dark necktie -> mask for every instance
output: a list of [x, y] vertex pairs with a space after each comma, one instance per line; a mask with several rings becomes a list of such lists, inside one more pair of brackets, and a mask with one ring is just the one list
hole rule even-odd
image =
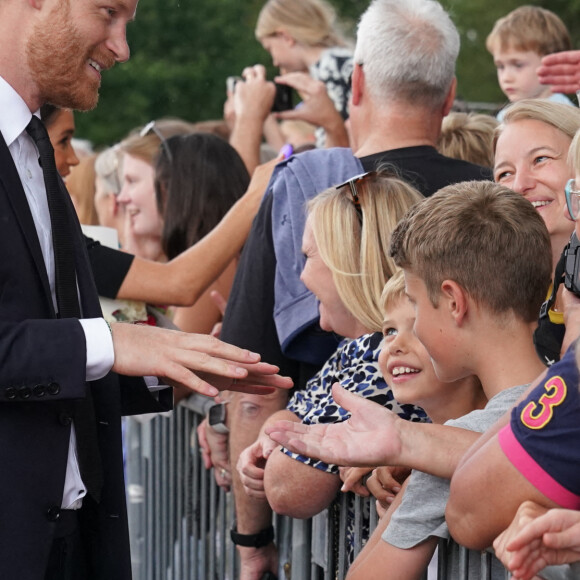
[[[64, 188], [60, 184], [54, 157], [54, 151], [44, 124], [34, 115], [26, 129], [36, 144], [40, 155], [39, 162], [42, 168], [46, 190], [51, 223], [55, 269], [55, 290], [59, 318], [77, 318], [81, 316], [78, 298], [74, 258], [75, 252], [73, 236]], [[87, 384], [85, 398], [74, 402], [74, 422], [77, 441], [77, 450], [81, 476], [88, 491], [95, 500], [99, 501], [103, 477], [96, 430], [96, 422], [90, 388]]]

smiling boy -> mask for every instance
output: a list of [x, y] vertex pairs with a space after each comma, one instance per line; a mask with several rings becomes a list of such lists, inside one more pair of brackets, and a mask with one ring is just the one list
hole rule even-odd
[[[382, 348], [379, 357], [379, 366], [397, 401], [421, 406], [427, 413], [432, 422], [438, 424], [464, 416], [475, 410], [485, 407], [487, 401], [477, 377], [469, 376], [451, 383], [445, 383], [437, 378], [429, 354], [414, 333], [415, 311], [405, 294], [405, 285], [403, 273], [398, 271], [387, 283], [382, 295], [385, 313]], [[383, 580], [394, 578], [393, 574], [400, 578], [403, 569], [406, 579], [422, 573], [430, 560], [437, 545], [438, 537], [448, 537], [443, 517], [446, 496], [447, 480], [414, 471], [404, 488], [382, 518], [377, 528], [349, 570], [348, 580], [372, 578], [379, 569]], [[415, 544], [412, 549], [399, 548], [396, 544], [400, 542]], [[396, 517], [400, 511], [407, 512], [403, 521]], [[392, 537], [396, 538], [393, 543], [388, 540]]]
[[438, 424], [461, 416], [475, 409], [484, 407], [487, 401], [477, 377], [470, 376], [450, 384], [438, 379], [428, 352], [414, 333], [415, 311], [405, 292], [405, 282], [403, 272], [399, 270], [387, 283], [382, 295], [385, 312], [383, 327], [383, 341], [379, 361], [380, 368], [396, 399], [399, 403], [419, 406], [426, 411], [431, 421]]
[[[535, 6], [521, 6], [498, 20], [486, 40], [486, 48], [493, 56], [500, 87], [510, 102], [513, 102], [528, 98], [543, 98], [572, 105], [574, 104], [563, 93], [552, 93], [549, 85], [541, 84], [536, 71], [541, 65], [542, 56], [571, 49], [571, 39], [566, 26], [558, 16], [549, 10]], [[496, 117], [501, 121], [503, 116], [502, 111]]]

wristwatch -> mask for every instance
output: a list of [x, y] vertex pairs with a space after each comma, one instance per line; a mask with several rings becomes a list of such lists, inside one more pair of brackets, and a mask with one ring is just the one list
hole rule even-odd
[[229, 429], [226, 424], [227, 411], [226, 408], [226, 403], [218, 403], [210, 407], [208, 414], [208, 422], [211, 427], [217, 432], [223, 434], [229, 433]]
[[230, 532], [231, 541], [236, 545], [244, 547], [262, 548], [270, 544], [274, 539], [274, 529], [272, 525], [254, 534], [242, 534], [237, 532], [237, 525], [234, 521], [234, 525]]

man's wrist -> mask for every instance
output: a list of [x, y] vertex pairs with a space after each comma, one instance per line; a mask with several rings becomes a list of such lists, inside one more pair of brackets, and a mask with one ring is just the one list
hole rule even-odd
[[253, 534], [242, 534], [237, 531], [237, 525], [234, 521], [234, 525], [230, 531], [230, 536], [233, 543], [238, 546], [249, 548], [261, 548], [266, 546], [273, 542], [274, 538], [274, 529], [272, 525]]
[[270, 110], [262, 110], [256, 111], [249, 108], [242, 110], [236, 114], [236, 129], [245, 131], [251, 131], [262, 136], [263, 126], [270, 113]]
[[396, 436], [393, 442], [392, 453], [385, 465], [396, 465], [409, 466], [405, 463], [406, 459], [406, 455], [412, 454], [414, 437], [416, 433], [412, 428], [410, 429], [411, 426], [416, 426], [416, 424], [402, 419], [398, 416], [395, 417], [395, 430]]
[[114, 346], [112, 334], [109, 327], [103, 318], [95, 318], [93, 319], [80, 319], [79, 321], [85, 334], [86, 350], [86, 380], [91, 381], [99, 379], [105, 376], [111, 369], [115, 360]]

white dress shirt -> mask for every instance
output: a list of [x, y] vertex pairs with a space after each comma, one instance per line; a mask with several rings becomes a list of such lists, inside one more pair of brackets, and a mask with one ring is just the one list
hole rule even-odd
[[[34, 142], [25, 131], [32, 115], [25, 102], [15, 90], [0, 76], [0, 130], [15, 163], [32, 214], [47, 272], [53, 301], [56, 310], [54, 259], [49, 209], [42, 170], [38, 161], [38, 151]], [[99, 319], [83, 319], [79, 321], [85, 333], [87, 354], [86, 371], [86, 380], [90, 381], [100, 379], [109, 372], [114, 362], [114, 351], [112, 338], [105, 320]], [[74, 509], [79, 507], [86, 491], [80, 475], [76, 450], [76, 441], [74, 427], [71, 434], [62, 508]]]

